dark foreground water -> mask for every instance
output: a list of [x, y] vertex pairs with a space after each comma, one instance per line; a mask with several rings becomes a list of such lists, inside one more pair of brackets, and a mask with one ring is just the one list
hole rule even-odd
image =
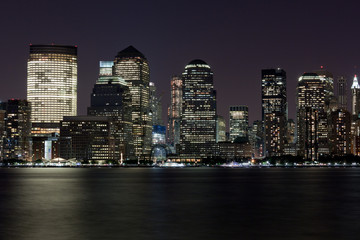
[[321, 169], [230, 169], [204, 168], [168, 169], [137, 168], [121, 169], [41, 169], [0, 169], [0, 239], [160, 239], [280, 239], [360, 239], [360, 169], [327, 168]]

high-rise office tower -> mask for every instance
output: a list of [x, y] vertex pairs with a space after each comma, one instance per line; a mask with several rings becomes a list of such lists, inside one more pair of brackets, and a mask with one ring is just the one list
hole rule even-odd
[[152, 128], [150, 114], [150, 109], [149, 70], [148, 62], [144, 55], [132, 46], [130, 46], [119, 52], [115, 58], [113, 69], [113, 75], [120, 77], [127, 82], [130, 90], [132, 101], [132, 110], [133, 136], [135, 151], [135, 155], [138, 157], [146, 157], [150, 155], [151, 147], [151, 140]]
[[216, 141], [216, 92], [213, 85], [213, 73], [207, 63], [202, 60], [192, 60], [185, 68], [183, 75], [182, 73], [183, 83], [183, 102], [181, 126], [180, 147], [180, 154], [181, 154], [187, 157], [205, 157], [213, 155]]
[[331, 154], [334, 155], [343, 156], [351, 153], [351, 114], [345, 109], [341, 108], [337, 110], [330, 113], [330, 134], [331, 150]]
[[338, 79], [337, 89], [338, 95], [337, 93], [338, 101], [339, 108], [347, 110], [347, 81], [345, 77], [341, 76]]
[[323, 120], [328, 118], [325, 111], [325, 102], [326, 96], [325, 87], [326, 83], [324, 78], [314, 73], [305, 73], [298, 79], [297, 94], [297, 130], [298, 154], [305, 157], [306, 159], [317, 160], [319, 155], [319, 138], [321, 137]]
[[351, 126], [351, 153], [355, 155], [360, 155], [360, 117], [359, 119], [360, 111], [360, 86], [358, 82], [357, 75], [355, 75], [353, 79], [353, 82], [351, 88], [352, 97], [351, 108], [352, 121]]
[[12, 99], [2, 104], [3, 111], [5, 109], [4, 130], [4, 134], [3, 159], [20, 159], [24, 160], [31, 161], [30, 135], [31, 133], [31, 124], [30, 120], [31, 114], [31, 108], [29, 102], [25, 100]]
[[171, 80], [171, 101], [170, 106], [168, 109], [168, 143], [173, 146], [175, 146], [180, 143], [180, 126], [182, 110], [182, 94], [183, 90], [182, 89], [183, 83], [181, 77], [177, 76], [173, 76]]
[[[120, 77], [116, 76], [110, 76], [108, 73], [104, 74], [104, 62], [100, 62], [100, 75], [93, 89], [93, 93], [91, 95], [91, 105], [88, 109], [88, 115], [95, 116], [104, 116], [112, 118], [113, 124], [113, 133], [114, 142], [116, 147], [112, 150], [115, 152], [111, 154], [117, 160], [122, 157], [125, 160], [130, 159], [134, 157], [134, 150], [132, 134], [132, 120], [131, 116], [132, 110], [131, 103], [132, 103], [130, 91], [127, 82]], [[105, 66], [111, 66], [111, 62], [110, 62]]]
[[338, 108], [338, 102], [335, 96], [334, 91], [334, 85], [333, 74], [328, 71], [321, 65], [321, 69], [314, 72], [320, 77], [322, 81], [324, 86], [325, 100], [325, 107], [324, 109], [325, 113], [319, 115], [318, 130], [318, 151], [319, 155], [327, 155], [331, 153], [330, 150], [329, 141], [331, 133], [329, 127], [329, 119], [332, 111], [336, 111]]
[[291, 155], [295, 156], [297, 155], [296, 148], [296, 126], [295, 121], [292, 119], [288, 119], [287, 124], [287, 131], [286, 142], [284, 147], [284, 151], [285, 155]]
[[284, 154], [284, 150], [283, 148], [286, 141], [287, 127], [287, 104], [286, 81], [286, 72], [282, 69], [279, 68], [275, 69], [266, 69], [262, 70], [262, 116], [264, 124], [264, 132], [265, 150], [268, 156], [278, 156]]
[[351, 88], [352, 94], [352, 113], [353, 119], [355, 119], [359, 118], [360, 108], [360, 86], [358, 82], [357, 75], [355, 75], [353, 81]]
[[333, 74], [328, 71], [322, 66], [321, 66], [320, 70], [313, 71], [323, 80], [321, 81], [323, 81], [325, 97], [326, 110], [328, 110], [330, 106], [332, 100], [334, 100], [334, 85]]
[[30, 45], [30, 52], [27, 69], [27, 100], [30, 102], [32, 111], [31, 117], [32, 127], [32, 133], [36, 135], [46, 134], [55, 132], [59, 133], [60, 122], [64, 116], [73, 116], [77, 114], [77, 46], [47, 45]]
[[158, 96], [155, 84], [151, 81], [149, 85], [150, 87], [150, 113], [149, 111], [151, 121], [152, 129], [152, 145], [161, 144], [165, 144], [166, 142], [166, 128], [163, 124], [162, 117], [162, 113], [161, 96]]
[[240, 105], [238, 106], [230, 106], [229, 111], [229, 125], [230, 133], [229, 131], [230, 137], [230, 141], [233, 142], [238, 137], [248, 137], [248, 130], [249, 126], [248, 119], [248, 106]]
[[156, 91], [156, 87], [154, 83], [152, 82], [149, 83], [150, 91], [150, 110], [151, 124], [152, 126], [157, 125], [163, 125], [162, 116], [162, 111], [161, 96], [158, 96]]
[[254, 121], [252, 126], [250, 127], [249, 128], [249, 138], [250, 144], [251, 142], [253, 156], [257, 158], [259, 157], [263, 157], [264, 156], [263, 153], [264, 143], [263, 139], [264, 135], [263, 130], [263, 122], [259, 120], [255, 120], [257, 121]]

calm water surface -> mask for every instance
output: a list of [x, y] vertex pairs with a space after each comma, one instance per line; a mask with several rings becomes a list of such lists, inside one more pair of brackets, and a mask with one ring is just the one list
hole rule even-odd
[[145, 168], [111, 169], [38, 169], [0, 169], [0, 239], [171, 239], [223, 239], [360, 239], [360, 169], [327, 168], [305, 169], [226, 169], [204, 168], [166, 169]]

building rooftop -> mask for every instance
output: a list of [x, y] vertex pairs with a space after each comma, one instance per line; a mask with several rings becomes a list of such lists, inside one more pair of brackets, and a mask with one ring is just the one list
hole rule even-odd
[[47, 45], [36, 45], [30, 44], [30, 54], [54, 54], [62, 54], [77, 55], [77, 46], [61, 45], [53, 45], [55, 44]]
[[185, 69], [189, 68], [193, 68], [197, 67], [202, 68], [209, 68], [210, 70], [210, 66], [204, 61], [200, 59], [196, 59], [191, 61], [186, 65]]
[[144, 55], [134, 47], [131, 44], [130, 46], [119, 52], [118, 53], [116, 57], [116, 58], [129, 57], [140, 57], [146, 59]]

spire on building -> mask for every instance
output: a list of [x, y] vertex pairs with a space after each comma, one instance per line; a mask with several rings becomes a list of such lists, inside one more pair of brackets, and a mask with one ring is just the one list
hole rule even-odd
[[360, 86], [358, 82], [357, 75], [355, 74], [351, 88], [351, 89], [355, 89], [356, 87], [356, 89], [360, 89]]

